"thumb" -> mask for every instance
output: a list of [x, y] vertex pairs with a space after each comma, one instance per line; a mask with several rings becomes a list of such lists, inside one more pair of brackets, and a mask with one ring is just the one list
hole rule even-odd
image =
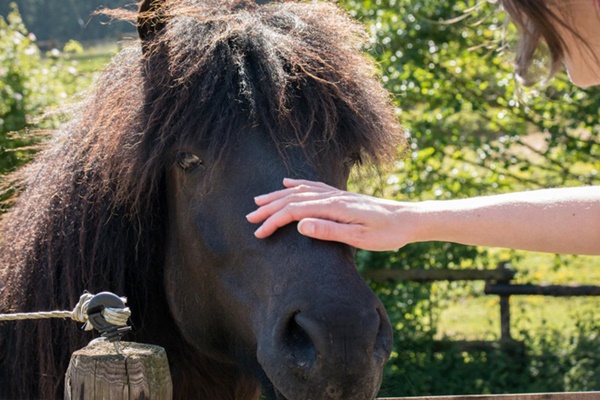
[[299, 232], [303, 235], [313, 238], [328, 241], [335, 241], [350, 244], [351, 239], [356, 228], [355, 226], [348, 224], [313, 218], [306, 218], [299, 221], [297, 228]]

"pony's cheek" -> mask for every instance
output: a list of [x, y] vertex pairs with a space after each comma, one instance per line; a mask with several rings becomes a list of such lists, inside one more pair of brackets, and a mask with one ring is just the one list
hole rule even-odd
[[164, 283], [167, 303], [172, 316], [179, 330], [187, 341], [199, 349], [203, 346], [201, 342], [210, 336], [207, 310], [211, 307], [210, 295], [214, 280], [206, 266], [202, 267], [202, 260], [200, 259], [193, 263], [186, 262], [186, 256], [179, 245], [170, 245], [167, 249], [164, 270]]
[[184, 260], [180, 261], [186, 265], [195, 265], [199, 259], [204, 258], [204, 263], [213, 262], [227, 257], [231, 249], [229, 241], [225, 234], [221, 221], [225, 220], [220, 211], [215, 208], [214, 204], [218, 205], [222, 203], [195, 193], [201, 189], [194, 190], [193, 187], [177, 184], [167, 189], [172, 193], [168, 201], [169, 221], [176, 221], [168, 227], [168, 234], [171, 247], [176, 248]]

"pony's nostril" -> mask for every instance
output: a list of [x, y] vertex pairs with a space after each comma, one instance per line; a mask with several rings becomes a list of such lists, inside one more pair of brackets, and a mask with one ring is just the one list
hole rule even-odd
[[341, 399], [343, 394], [343, 390], [338, 386], [334, 384], [329, 384], [326, 389], [325, 392], [329, 399], [336, 400], [337, 400]]
[[296, 311], [289, 320], [283, 335], [284, 350], [288, 365], [295, 375], [303, 380], [307, 380], [309, 372], [315, 365], [317, 358], [317, 352], [314, 344], [308, 333], [297, 322], [296, 317], [300, 313]]
[[391, 352], [392, 346], [393, 332], [386, 313], [383, 307], [378, 307], [377, 312], [379, 316], [379, 325], [375, 341], [373, 350], [374, 356], [380, 359], [385, 362], [389, 359]]

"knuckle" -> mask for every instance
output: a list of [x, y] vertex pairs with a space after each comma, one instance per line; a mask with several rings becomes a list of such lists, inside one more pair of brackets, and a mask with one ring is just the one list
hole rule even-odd
[[333, 193], [330, 196], [330, 202], [335, 205], [338, 206], [348, 207], [350, 203], [348, 197], [343, 194]]
[[347, 237], [348, 241], [355, 245], [358, 244], [363, 243], [365, 239], [366, 234], [366, 230], [361, 226], [357, 226], [355, 225], [350, 227], [347, 231], [345, 236]]
[[321, 224], [315, 224], [315, 231], [319, 236], [324, 237], [329, 237], [332, 235], [333, 231], [331, 224], [323, 223], [319, 223]]
[[284, 220], [293, 220], [295, 216], [297, 213], [298, 205], [295, 203], [290, 203], [283, 207], [281, 211], [281, 216], [282, 216]]

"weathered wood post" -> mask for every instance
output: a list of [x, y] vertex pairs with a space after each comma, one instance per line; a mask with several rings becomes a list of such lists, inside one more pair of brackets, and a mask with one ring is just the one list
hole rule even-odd
[[[501, 335], [501, 339], [505, 341], [511, 341], [512, 339], [510, 328], [511, 324], [510, 311], [510, 295], [500, 295], [500, 299], [499, 303], [500, 307], [500, 315]], [[499, 262], [497, 268], [499, 270], [506, 270], [510, 269], [510, 263], [504, 262]], [[499, 283], [508, 284], [512, 278], [504, 279], [496, 281]]]
[[158, 346], [128, 342], [120, 342], [120, 350], [121, 354], [117, 354], [113, 343], [103, 341], [93, 343], [73, 353], [65, 378], [65, 385], [64, 400], [172, 400], [172, 383], [166, 353], [164, 349]]

